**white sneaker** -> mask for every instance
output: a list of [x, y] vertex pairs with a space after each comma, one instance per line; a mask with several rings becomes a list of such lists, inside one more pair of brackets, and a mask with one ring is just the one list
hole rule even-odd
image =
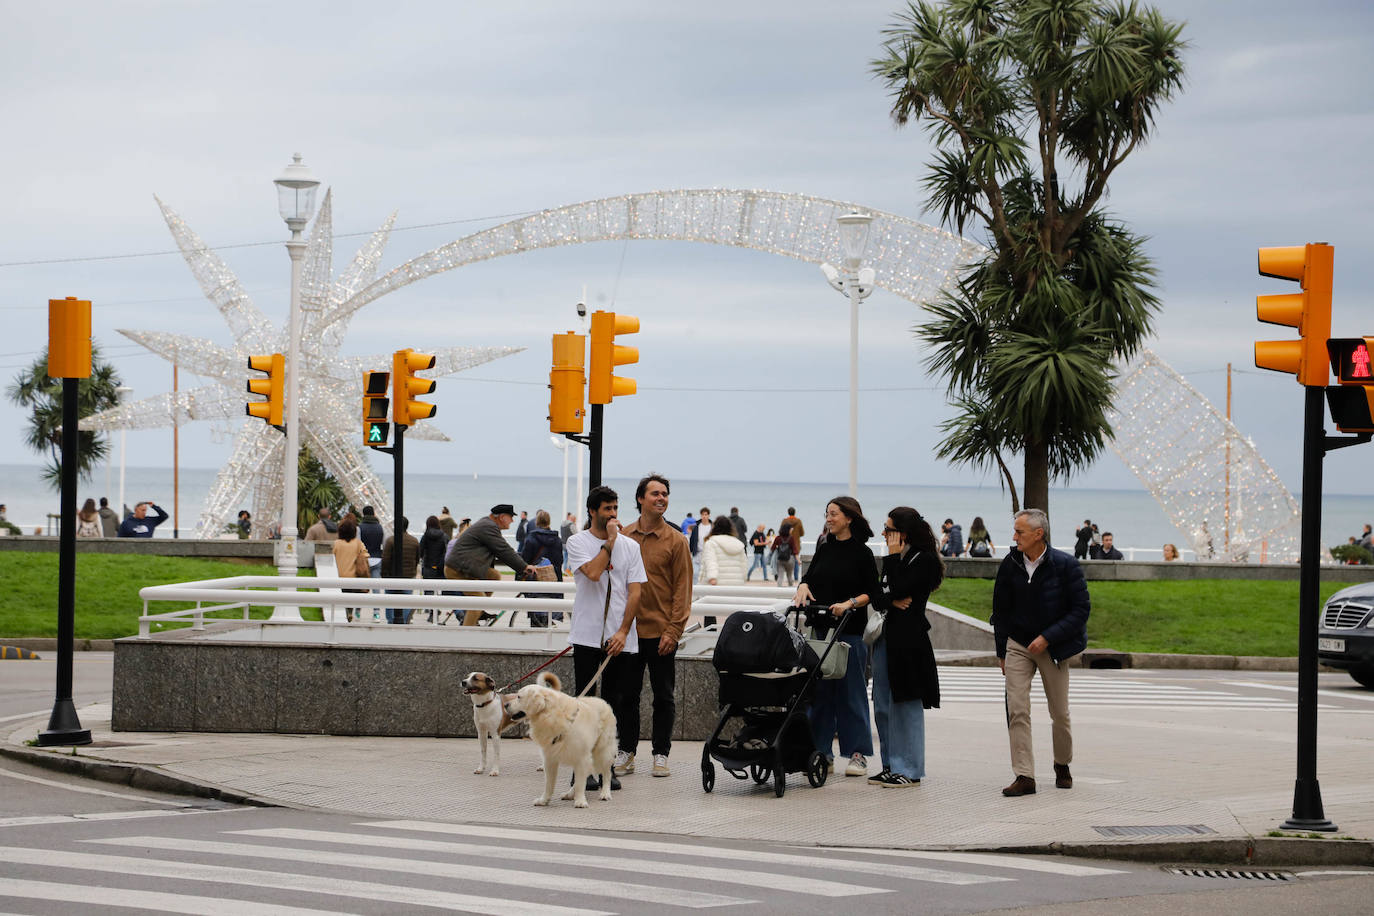
[[845, 769], [845, 776], [862, 777], [867, 775], [867, 762], [865, 756], [857, 752], [851, 756], [848, 764]]
[[625, 776], [635, 773], [635, 754], [620, 749], [614, 759], [612, 771], [614, 776]]
[[655, 777], [666, 777], [670, 775], [667, 755], [658, 754], [660, 755], [654, 755], [651, 775]]

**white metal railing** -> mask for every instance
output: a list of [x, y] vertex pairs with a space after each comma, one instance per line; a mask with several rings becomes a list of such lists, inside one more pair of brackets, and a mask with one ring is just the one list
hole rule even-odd
[[[321, 621], [272, 619], [271, 626], [319, 628], [325, 630], [325, 642], [335, 642], [335, 628], [386, 627], [387, 623], [345, 623], [342, 608], [451, 611], [479, 610], [511, 613], [510, 629], [551, 636], [553, 631], [565, 631], [572, 614], [574, 585], [571, 581], [557, 582], [391, 578], [375, 578], [241, 576], [144, 587], [138, 594], [144, 603], [137, 636], [148, 639], [154, 624], [190, 623], [193, 630], [203, 630], [207, 613], [237, 611], [235, 617], [213, 619], [249, 620], [251, 606], [290, 607], [321, 607], [325, 619]], [[693, 615], [710, 614], [722, 607], [768, 609], [786, 605], [795, 589], [763, 586], [722, 586], [694, 585]], [[515, 613], [563, 612], [562, 626], [549, 619], [550, 627], [514, 626]], [[149, 606], [156, 602], [191, 602], [193, 607], [153, 613]], [[415, 620], [408, 626], [437, 629], [438, 623]], [[564, 596], [556, 598], [522, 597], [530, 591]], [[492, 592], [492, 596], [458, 594], [469, 592]], [[343, 592], [344, 588], [368, 590], [364, 592]], [[480, 629], [457, 627], [458, 631]]]

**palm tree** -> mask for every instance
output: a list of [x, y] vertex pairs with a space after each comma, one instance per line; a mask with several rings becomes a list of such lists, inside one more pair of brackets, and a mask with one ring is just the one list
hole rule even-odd
[[339, 482], [318, 459], [307, 448], [301, 447], [298, 459], [298, 471], [297, 530], [303, 533], [315, 522], [319, 507], [328, 507], [336, 520], [340, 518], [347, 503], [347, 499]]
[[1110, 178], [1130, 154], [1149, 139], [1157, 109], [1179, 89], [1183, 79], [1181, 26], [1134, 2], [1102, 3], [1091, 0], [947, 0], [912, 3], [886, 33], [885, 55], [871, 65], [893, 95], [891, 115], [899, 126], [915, 120], [931, 130], [939, 149], [924, 181], [928, 206], [961, 234], [970, 221], [981, 222], [990, 251], [982, 260], [967, 267], [956, 289], [934, 305], [932, 319], [916, 328], [916, 335], [932, 346], [926, 365], [944, 376], [959, 413], [945, 425], [940, 457], [984, 468], [1007, 452], [1023, 455], [1023, 504], [1048, 510], [1048, 484], [1093, 462], [1112, 433], [1104, 415], [1113, 395], [1112, 365], [1136, 352], [1150, 334], [1159, 302], [1149, 290], [1155, 274], [1139, 238], [1099, 208]]
[[[42, 478], [54, 489], [60, 488], [62, 449], [63, 384], [61, 379], [50, 378], [47, 373], [47, 348], [43, 349], [31, 365], [16, 375], [6, 391], [7, 398], [17, 406], [32, 408], [25, 435], [25, 444], [34, 451], [49, 456]], [[78, 418], [117, 406], [120, 399], [120, 379], [114, 368], [101, 360], [99, 347], [92, 343], [92, 375], [78, 381]], [[79, 431], [78, 436], [78, 476], [88, 481], [95, 467], [104, 461], [108, 446], [106, 441], [95, 431]]]

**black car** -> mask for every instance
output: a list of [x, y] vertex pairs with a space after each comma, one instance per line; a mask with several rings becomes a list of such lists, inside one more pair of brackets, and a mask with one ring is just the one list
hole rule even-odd
[[1321, 663], [1330, 667], [1347, 670], [1355, 680], [1365, 687], [1374, 688], [1374, 583], [1363, 583], [1337, 592], [1327, 602], [1321, 615], [1318, 644], [1318, 658]]

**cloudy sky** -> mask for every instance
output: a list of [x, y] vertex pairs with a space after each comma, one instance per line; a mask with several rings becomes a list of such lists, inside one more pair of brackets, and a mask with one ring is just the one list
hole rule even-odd
[[[154, 193], [220, 251], [262, 310], [284, 322], [290, 274], [272, 180], [298, 150], [335, 195], [336, 267], [394, 210], [400, 211], [383, 269], [512, 216], [598, 197], [677, 188], [754, 188], [809, 194], [923, 219], [919, 179], [931, 148], [918, 128], [894, 129], [883, 90], [867, 73], [896, 0], [533, 3], [4, 3], [0, 53], [0, 119], [8, 142], [0, 153], [0, 320], [0, 374], [7, 382], [46, 342], [46, 299], [73, 295], [94, 300], [94, 334], [138, 398], [170, 390], [171, 367], [121, 338], [116, 329], [171, 330], [231, 344], [229, 331], [172, 248]], [[545, 425], [549, 334], [574, 328], [576, 299], [640, 316], [638, 394], [607, 408], [607, 475], [631, 476], [650, 466], [684, 478], [845, 481], [847, 476], [848, 307], [812, 266], [765, 254], [681, 243], [591, 244], [494, 260], [417, 283], [366, 308], [353, 322], [345, 353], [387, 352], [405, 346], [514, 345], [528, 350], [440, 383], [437, 422], [455, 441], [406, 449], [411, 470], [557, 475], [562, 465]], [[1363, 2], [1164, 0], [1165, 15], [1186, 21], [1188, 87], [1160, 116], [1156, 138], [1115, 175], [1108, 206], [1150, 239], [1163, 305], [1153, 349], [1222, 407], [1228, 361], [1234, 364], [1234, 419], [1293, 489], [1300, 483], [1301, 390], [1290, 378], [1252, 368], [1252, 340], [1291, 333], [1255, 322], [1254, 295], [1287, 290], [1255, 275], [1255, 247], [1325, 240], [1336, 246], [1335, 334], [1374, 333], [1374, 270], [1368, 152], [1374, 145], [1374, 8]], [[862, 307], [861, 481], [975, 484], [979, 479], [933, 461], [934, 425], [949, 413], [939, 380], [927, 376], [910, 330], [920, 311], [881, 289]], [[1337, 451], [1327, 462], [1328, 492], [1368, 493], [1369, 450]], [[183, 464], [215, 468], [228, 453], [209, 423], [182, 430]], [[0, 407], [0, 463], [37, 463], [18, 439], [24, 415], [6, 401]], [[131, 465], [169, 464], [171, 431], [130, 433]], [[1074, 481], [1077, 486], [1138, 486], [1110, 453]]]

